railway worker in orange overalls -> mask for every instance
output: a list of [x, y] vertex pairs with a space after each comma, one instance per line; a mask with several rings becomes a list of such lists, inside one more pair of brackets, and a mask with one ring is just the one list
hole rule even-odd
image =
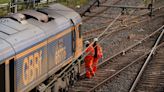
[[94, 49], [92, 45], [91, 45], [89, 41], [85, 41], [86, 47], [87, 49], [85, 51], [86, 55], [84, 59], [86, 71], [86, 78], [90, 78], [95, 75], [94, 74], [92, 67], [93, 65], [94, 56], [93, 58], [94, 54]]
[[102, 58], [103, 55], [101, 46], [98, 44], [98, 38], [94, 38], [94, 44], [93, 45], [95, 53], [94, 55], [93, 66], [93, 72], [96, 72], [97, 70], [97, 65], [100, 58]]

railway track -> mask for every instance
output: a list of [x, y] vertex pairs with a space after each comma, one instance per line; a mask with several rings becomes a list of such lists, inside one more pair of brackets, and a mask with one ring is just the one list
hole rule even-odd
[[[148, 16], [149, 12], [145, 12], [147, 13], [141, 14], [141, 15], [130, 18], [127, 18], [126, 20], [126, 17], [122, 23], [117, 23], [112, 26], [108, 31], [108, 32], [105, 33], [108, 34], [110, 33], [111, 34], [116, 31], [125, 29], [126, 28], [130, 26], [133, 26], [137, 24], [141, 23], [145, 21], [150, 20], [150, 16], [149, 15]], [[103, 26], [99, 28], [98, 28], [88, 31], [87, 31], [83, 33], [84, 41], [86, 40], [90, 40], [96, 37], [102, 32], [104, 31], [104, 29], [108, 26]], [[159, 14], [159, 11], [163, 11], [163, 7], [164, 9], [163, 5], [162, 7], [159, 7], [155, 9], [154, 8], [154, 12], [153, 10], [154, 14], [158, 14], [156, 16], [160, 15], [161, 14], [163, 13], [161, 13]], [[152, 16], [151, 18], [153, 18]]]
[[[141, 57], [139, 56], [143, 57], [143, 55], [146, 56], [148, 54], [152, 44], [153, 44], [154, 40], [150, 39], [148, 39], [158, 33], [161, 28], [163, 28], [163, 25], [160, 29], [154, 32], [148, 36], [146, 37], [142, 40], [127, 48], [117, 54], [112, 57], [105, 60], [101, 63], [99, 64], [100, 68], [104, 63], [105, 61], [105, 67], [104, 65], [102, 69], [101, 67], [100, 69], [97, 73], [97, 77], [96, 75], [93, 79], [89, 80], [81, 80], [74, 85], [76, 86], [72, 88], [71, 87], [70, 92], [75, 91], [91, 91], [96, 89], [94, 88], [97, 88], [101, 83], [102, 85], [102, 80], [104, 84], [104, 80], [105, 80], [109, 79], [109, 75], [111, 77], [116, 75], [119, 70], [122, 70], [122, 68], [132, 61], [134, 60], [130, 60], [135, 58], [137, 57]], [[113, 59], [117, 59], [120, 58], [121, 62], [115, 62], [117, 63], [113, 62], [116, 64], [112, 64], [112, 65], [111, 67], [111, 62], [110, 62], [112, 58], [112, 61], [116, 61]], [[125, 53], [126, 51], [126, 55], [122, 57], [123, 56], [120, 56], [121, 53]], [[145, 51], [142, 50], [144, 47]], [[154, 36], [153, 39], [155, 39]], [[152, 41], [152, 43], [149, 42]], [[150, 44], [149, 45], [149, 46], [146, 45]], [[110, 68], [114, 67], [113, 68], [113, 69]], [[106, 73], [109, 72], [109, 74]], [[144, 53], [146, 52], [147, 54]], [[132, 49], [133, 47], [133, 51]], [[134, 53], [135, 52], [137, 53]], [[131, 58], [128, 58], [129, 57]]]
[[164, 57], [163, 58], [164, 54], [164, 46], [160, 48], [156, 51], [156, 53], [153, 57], [153, 58], [149, 63], [144, 72], [140, 80], [136, 86], [134, 91], [132, 92], [163, 92], [164, 90], [163, 86], [164, 88], [164, 61], [163, 63]]
[[[95, 8], [91, 11], [92, 12], [85, 15], [87, 16], [83, 17], [83, 23], [84, 22], [83, 24], [82, 31], [86, 32], [86, 31], [88, 32], [94, 29], [101, 28], [102, 26], [106, 26], [107, 25], [111, 22], [112, 22], [115, 17], [116, 16], [123, 10], [120, 8], [104, 7], [99, 7]], [[120, 0], [116, 2], [117, 1], [111, 0], [107, 0], [109, 1], [104, 4], [111, 5], [128, 5], [124, 0]], [[120, 15], [122, 16], [118, 19], [117, 20], [118, 23], [120, 23], [126, 18], [132, 17], [130, 16], [129, 15], [134, 14], [133, 12], [135, 12], [135, 10], [128, 9], [126, 10], [130, 13], [129, 14], [128, 17], [127, 15]], [[131, 0], [127, 0], [131, 3], [128, 3], [135, 6], [138, 6], [139, 5], [139, 1], [140, 2], [143, 0], [135, 1], [135, 2]], [[86, 19], [87, 17], [87, 21], [84, 21]], [[102, 3], [99, 5], [103, 4], [105, 3]], [[103, 9], [105, 8], [105, 10], [101, 10]], [[100, 13], [97, 12], [102, 12]]]
[[[112, 64], [113, 67], [116, 67], [113, 69], [104, 69], [105, 72], [101, 72], [104, 70], [102, 70], [101, 69], [105, 68], [104, 67], [105, 64], [105, 67], [109, 67], [109, 63], [111, 64], [111, 62], [110, 63], [109, 59], [111, 60], [111, 57], [113, 62], [113, 58], [117, 58], [117, 56], [121, 58], [123, 58], [120, 56], [122, 52], [123, 54], [132, 50], [130, 49], [134, 48], [140, 44], [141, 44], [142, 41], [141, 40], [137, 39], [138, 40], [139, 40], [138, 42], [134, 41], [135, 43], [133, 45], [127, 46], [129, 48], [124, 49], [117, 53], [112, 56], [112, 58], [110, 55], [110, 58], [106, 57], [104, 61], [99, 64], [100, 67], [103, 66], [103, 68], [101, 68], [100, 69], [101, 71], [96, 73], [98, 73], [97, 75], [99, 76], [95, 76], [93, 79], [89, 80], [81, 80], [73, 85], [75, 86], [73, 88], [72, 86], [69, 90], [70, 92], [79, 91], [92, 91], [96, 89], [101, 85], [95, 85], [99, 83], [100, 83], [104, 80], [107, 80], [105, 79], [101, 79], [101, 77], [106, 76], [106, 77], [111, 76], [112, 76], [118, 72], [119, 70], [123, 70], [121, 69], [128, 64], [131, 64], [130, 61], [126, 62], [126, 61], [122, 63], [118, 64], [118, 61], [116, 64]], [[160, 12], [160, 14], [157, 14], [159, 15], [152, 18], [148, 18], [147, 20], [147, 17], [140, 18], [141, 22], [138, 20], [139, 21], [135, 21], [135, 19], [139, 19], [138, 17], [144, 16], [142, 15], [134, 18], [133, 22], [132, 22], [128, 24], [132, 24], [134, 21], [134, 24], [130, 26], [124, 27], [121, 29], [120, 28], [120, 32], [121, 30], [125, 30], [129, 28], [130, 28], [131, 30], [134, 25], [138, 25], [142, 24], [146, 21], [149, 22], [154, 19], [158, 17], [162, 17], [163, 16]], [[146, 56], [149, 52], [150, 48], [151, 50], [151, 44], [150, 47], [143, 46], [146, 48], [147, 48], [147, 53], [146, 55], [144, 54], [146, 51], [145, 52], [141, 51], [140, 53], [140, 49], [138, 50], [137, 48], [137, 54], [135, 53], [133, 54], [133, 52], [135, 52], [136, 51], [132, 51], [132, 53], [129, 54], [124, 54], [127, 55], [132, 55], [131, 57], [139, 57], [139, 56], [141, 53], [142, 52], [144, 56]], [[149, 33], [144, 35], [148, 37], [144, 37], [147, 39], [152, 36], [149, 31]], [[105, 34], [105, 38], [108, 38], [109, 34], [113, 34], [112, 35], [114, 34], [109, 32]], [[124, 59], [126, 59], [131, 56], [126, 56], [128, 57], [124, 57]], [[107, 76], [106, 72], [110, 72], [109, 76], [108, 74]], [[120, 27], [116, 27], [115, 30], [119, 28]], [[159, 13], [158, 9], [156, 9], [158, 13]], [[142, 36], [141, 39], [145, 39]], [[160, 22], [158, 26], [161, 25]], [[127, 22], [129, 22], [130, 18], [129, 19]], [[141, 57], [143, 58], [142, 54]], [[152, 33], [153, 35], [155, 34], [153, 33]], [[145, 33], [144, 31], [143, 33]], [[144, 42], [145, 40], [143, 40]], [[147, 45], [146, 43], [145, 45]], [[106, 51], [105, 49], [104, 51]], [[106, 52], [105, 54], [107, 54]], [[121, 60], [123, 59], [119, 59]], [[133, 61], [132, 59], [131, 61]], [[131, 40], [131, 37], [130, 38]], [[133, 40], [133, 37], [132, 38]], [[107, 47], [106, 48], [107, 50]]]
[[[94, 90], [94, 92], [109, 92], [107, 91], [114, 92], [128, 92], [130, 88], [130, 86], [133, 81], [134, 78], [135, 80], [135, 75], [136, 77], [137, 73], [140, 69], [140, 68], [143, 64], [145, 60], [144, 58], [146, 58], [146, 56], [144, 56], [140, 58], [142, 59], [140, 60], [138, 60], [128, 67], [124, 68], [124, 70], [123, 70], [116, 75], [112, 78], [108, 80], [108, 79], [105, 81], [104, 82], [101, 86], [100, 84], [98, 88], [97, 86]], [[163, 90], [156, 87], [155, 89], [151, 91], [150, 90], [146, 90], [142, 89], [142, 90], [132, 91], [135, 92], [163, 92]], [[164, 44], [161, 44], [159, 48], [158, 49], [162, 48], [164, 45]], [[151, 89], [153, 89], [153, 87], [154, 86], [148, 85], [147, 86], [152, 87]], [[158, 84], [162, 84], [159, 82], [158, 80]], [[146, 87], [142, 85], [142, 88], [144, 87]], [[153, 91], [155, 90], [159, 90], [157, 91]], [[150, 79], [149, 82], [150, 84]]]
[[[161, 84], [163, 83], [162, 80], [164, 78], [160, 77], [157, 75], [162, 76], [162, 71], [161, 74], [155, 74], [153, 77], [153, 71], [150, 71], [154, 69], [158, 73], [163, 70], [158, 68], [159, 66], [160, 68], [163, 62], [159, 64], [158, 61], [154, 62], [153, 64], [157, 64], [153, 67], [155, 68], [151, 67], [151, 64], [152, 66], [151, 60], [149, 64], [150, 66], [146, 66], [147, 68], [147, 74], [145, 71], [143, 74], [143, 78], [140, 79], [142, 80], [137, 83], [139, 84], [141, 89], [139, 90], [132, 91], [132, 90], [129, 91], [131, 85], [138, 74], [140, 74], [140, 72], [139, 71], [143, 69], [142, 66], [145, 66], [145, 62], [147, 62], [148, 59], [150, 59], [150, 55], [152, 55], [152, 53], [156, 50], [160, 51], [159, 50], [163, 49], [164, 45], [164, 37], [160, 39], [162, 40], [161, 42], [158, 46], [158, 43], [157, 45], [158, 41], [154, 40], [155, 45], [154, 46], [149, 52], [145, 52], [145, 54], [135, 60], [130, 64], [123, 68], [120, 72], [116, 73], [116, 75], [112, 76], [114, 78], [110, 79], [112, 78], [105, 79], [107, 80], [101, 83], [103, 84], [98, 86], [93, 90], [97, 90], [95, 92], [105, 91], [110, 90], [110, 92], [163, 92], [162, 86]], [[152, 79], [157, 79], [159, 78], [160, 81], [160, 78], [161, 78], [161, 81], [162, 82], [158, 81]], [[164, 33], [163, 29], [161, 29], [161, 33], [160, 35], [163, 35], [162, 32]], [[157, 53], [155, 56], [159, 57], [156, 55], [162, 56]], [[149, 72], [150, 76], [144, 76], [148, 74]], [[156, 88], [152, 86], [155, 83]], [[159, 33], [158, 35], [158, 39], [160, 38]], [[162, 61], [163, 58], [158, 59]], [[152, 63], [154, 61], [153, 59]], [[144, 81], [147, 80], [147, 82]], [[137, 85], [136, 89], [138, 87]], [[147, 84], [147, 89], [146, 87]], [[158, 47], [155, 47], [156, 46]]]
[[[156, 28], [160, 26], [158, 25], [162, 25], [162, 22], [161, 20], [163, 20], [162, 15], [160, 16], [160, 15], [146, 20], [141, 23], [138, 23], [132, 26], [130, 26], [120, 29], [112, 31], [114, 32], [110, 31], [110, 33], [107, 33], [106, 36], [102, 36], [104, 37], [104, 41], [102, 43], [101, 41], [102, 48], [103, 46], [104, 59], [110, 58], [112, 56], [116, 54], [121, 51], [127, 47], [131, 46], [133, 44], [137, 41], [141, 39], [142, 38], [143, 38], [147, 35], [148, 35], [152, 32], [153, 32], [153, 29], [150, 28], [154, 28], [152, 27]], [[84, 66], [81, 67], [82, 73], [83, 75], [84, 73]], [[161, 22], [159, 22], [160, 20]], [[148, 30], [152, 30], [150, 31]]]
[[[162, 51], [161, 52], [161, 53], [155, 56], [160, 58], [157, 58], [156, 62], [152, 60], [156, 58], [153, 58], [154, 53], [155, 55], [156, 47], [162, 38], [164, 38], [163, 36], [164, 32], [164, 28], [163, 28], [161, 33], [156, 42], [149, 55], [146, 60], [142, 66], [142, 69], [141, 67], [139, 74], [138, 72], [137, 76], [134, 81], [131, 87], [129, 92], [133, 92], [136, 87], [138, 87], [138, 90], [135, 91], [139, 92], [137, 91], [141, 90], [149, 92], [152, 92], [150, 91], [155, 92], [153, 91], [157, 92], [155, 91], [161, 92], [159, 91], [164, 91], [163, 88], [163, 86], [161, 85], [157, 85], [159, 84], [163, 84], [164, 82], [162, 81], [164, 78], [160, 75], [163, 75], [161, 74], [162, 72], [160, 71], [163, 71], [162, 66], [164, 65], [163, 61], [164, 57], [163, 58], [164, 52]], [[155, 81], [157, 80], [161, 80], [161, 81]], [[158, 74], [153, 74], [153, 73], [157, 73]], [[143, 76], [142, 80], [141, 77], [141, 76]], [[147, 67], [147, 72], [146, 70]], [[139, 86], [136, 85], [138, 84]], [[154, 69], [153, 67], [154, 65]], [[150, 87], [151, 85], [151, 89]], [[161, 49], [162, 50], [162, 47]], [[158, 77], [159, 76], [161, 77]], [[148, 82], [145, 82], [146, 81]]]

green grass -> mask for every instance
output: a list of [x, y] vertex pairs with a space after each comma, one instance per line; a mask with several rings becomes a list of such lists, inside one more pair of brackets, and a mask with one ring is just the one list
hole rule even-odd
[[8, 0], [0, 0], [0, 4], [7, 3], [10, 1]]
[[83, 5], [87, 3], [89, 1], [87, 0], [58, 0], [58, 2], [70, 7], [76, 7], [78, 5]]
[[[3, 7], [5, 8], [0, 8], [0, 16], [3, 16], [7, 14], [7, 7]], [[8, 0], [0, 0], [0, 4], [8, 3], [10, 1]]]
[[[57, 0], [58, 3], [61, 3], [69, 7], [74, 8], [78, 5], [82, 6], [83, 5], [87, 4], [88, 2], [88, 0]], [[0, 16], [6, 15], [8, 11], [8, 8], [6, 7], [2, 8], [0, 8]], [[18, 5], [18, 11], [21, 11], [25, 9], [24, 3], [23, 5]], [[0, 4], [7, 3], [11, 0], [0, 0]], [[47, 4], [42, 4], [44, 5], [40, 5], [35, 8], [37, 8], [47, 6]], [[48, 0], [51, 1], [55, 1], [53, 0]]]

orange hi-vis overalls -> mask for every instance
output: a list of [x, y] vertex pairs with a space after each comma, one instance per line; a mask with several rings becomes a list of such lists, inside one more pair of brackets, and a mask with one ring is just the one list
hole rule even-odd
[[102, 47], [101, 49], [100, 45], [96, 45], [95, 48], [96, 49], [98, 50], [95, 50], [95, 54], [93, 62], [93, 72], [96, 72], [97, 70], [97, 65], [100, 58], [102, 58], [103, 54], [102, 51]]
[[93, 69], [92, 69], [94, 57], [93, 58], [94, 54], [94, 49], [92, 45], [88, 46], [88, 47], [85, 52], [87, 55], [84, 59], [85, 63], [86, 72], [86, 76], [87, 78], [91, 78], [94, 74]]

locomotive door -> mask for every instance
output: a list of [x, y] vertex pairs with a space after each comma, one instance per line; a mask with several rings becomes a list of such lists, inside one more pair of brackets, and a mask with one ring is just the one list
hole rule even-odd
[[15, 64], [14, 59], [11, 59], [9, 62], [9, 73], [10, 87], [10, 92], [15, 92], [15, 69], [14, 62]]
[[78, 26], [77, 24], [75, 28], [76, 32], [76, 53], [75, 54], [76, 58], [80, 55], [83, 49], [82, 40], [82, 38], [81, 34], [82, 36], [81, 31], [81, 25], [79, 24]]
[[[16, 91], [15, 84], [15, 69], [14, 62], [15, 64], [14, 59], [13, 57], [11, 60], [11, 58], [7, 60], [6, 60], [3, 73], [4, 77], [3, 81], [5, 81], [5, 84], [3, 85], [5, 89], [5, 91], [1, 91], [1, 86], [0, 88], [0, 92], [16, 92], [15, 89]], [[1, 68], [0, 71], [2, 71]], [[2, 86], [1, 83], [0, 85]], [[1, 79], [0, 81], [2, 81]]]
[[5, 64], [4, 63], [0, 65], [0, 84], [1, 88], [0, 86], [0, 92], [5, 92]]

